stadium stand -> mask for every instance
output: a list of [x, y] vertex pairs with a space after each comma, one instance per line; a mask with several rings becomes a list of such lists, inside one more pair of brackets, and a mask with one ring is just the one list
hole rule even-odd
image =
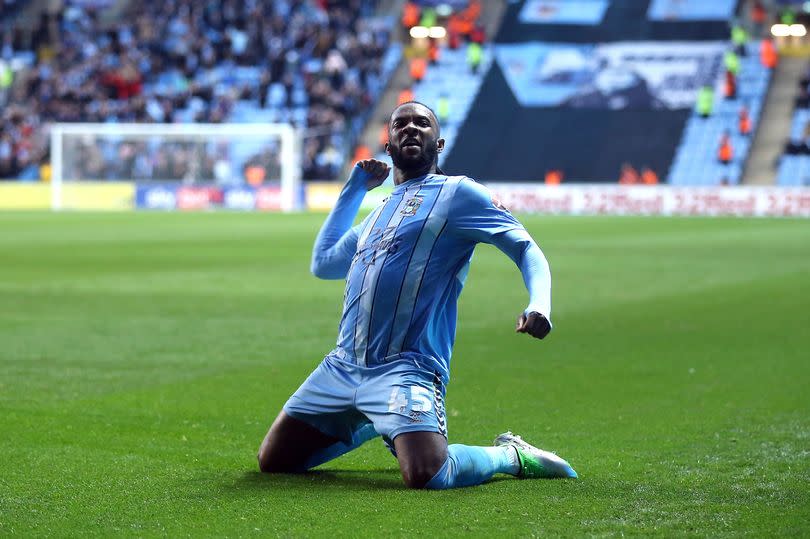
[[459, 128], [466, 117], [482, 83], [484, 73], [488, 71], [493, 59], [492, 48], [484, 46], [481, 63], [477, 72], [473, 73], [468, 65], [466, 48], [446, 49], [442, 51], [439, 62], [429, 68], [423, 82], [416, 86], [415, 93], [416, 100], [423, 102], [434, 110], [439, 110], [440, 101], [444, 98], [448, 100], [446, 106], [449, 113], [442, 123], [442, 135], [447, 140], [440, 164], [444, 163], [445, 156], [449, 155], [457, 138]]
[[538, 0], [511, 1], [492, 48], [494, 61], [468, 114], [459, 129], [456, 143], [446, 159], [447, 170], [467, 170], [490, 181], [536, 181], [551, 171], [561, 171], [565, 181], [616, 182], [626, 162], [641, 170], [648, 167], [657, 177], [666, 177], [682, 132], [691, 113], [700, 79], [717, 77], [728, 38], [727, 5], [715, 19], [694, 21], [685, 4], [682, 18], [652, 21], [648, 14], [649, 3], [618, 0], [588, 3], [593, 9], [573, 11]]
[[[54, 15], [44, 17], [35, 32], [36, 63], [21, 73], [12, 89], [12, 103], [1, 114], [0, 177], [38, 178], [37, 166], [47, 158], [46, 133], [49, 121], [224, 122], [289, 122], [308, 129], [304, 144], [304, 178], [331, 179], [339, 172], [346, 152], [362, 126], [369, 106], [378, 98], [401, 55], [400, 46], [391, 43], [392, 17], [375, 17], [375, 0], [305, 2], [294, 0], [281, 0], [266, 4], [239, 0], [224, 3], [182, 1], [144, 4], [110, 25], [103, 24], [101, 9], [73, 2]], [[92, 179], [114, 177], [114, 163], [106, 163]]]
[[[748, 54], [740, 59], [740, 71], [737, 77], [738, 87], [736, 99], [726, 99], [723, 92], [724, 74], [715, 79], [714, 103], [711, 115], [705, 119], [696, 108], [688, 121], [668, 175], [668, 182], [674, 185], [706, 185], [739, 184], [747, 155], [751, 145], [752, 135], [741, 135], [738, 126], [740, 108], [745, 105], [755, 129], [759, 119], [770, 80], [770, 70], [762, 65], [755, 51], [759, 51], [759, 41], [748, 45]], [[732, 162], [728, 165], [718, 162], [718, 145], [722, 135], [726, 130], [730, 133], [734, 156]]]
[[[398, 101], [415, 100], [424, 103], [436, 112], [440, 121], [442, 137], [446, 140], [445, 151], [441, 154], [439, 164], [443, 164], [457, 137], [458, 129], [467, 115], [493, 59], [492, 48], [485, 43], [486, 38], [484, 30], [480, 23], [481, 2], [463, 0], [451, 2], [439, 2], [431, 0], [423, 0], [419, 2], [406, 2], [402, 14], [401, 21], [405, 31], [427, 22], [443, 25], [447, 30], [446, 39], [421, 40], [416, 44], [412, 43], [409, 76], [409, 86], [400, 92]], [[389, 160], [380, 145], [375, 157], [382, 160]], [[440, 15], [436, 7], [443, 3], [446, 11]], [[388, 138], [383, 135], [379, 138], [381, 143]], [[387, 122], [380, 128], [387, 131]]]
[[[737, 8], [748, 13], [737, 1], [700, 2], [664, 0], [645, 2], [594, 0], [575, 10], [540, 0], [524, 0], [510, 4], [493, 47], [494, 62], [481, 87], [478, 98], [458, 131], [460, 140], [446, 158], [447, 169], [466, 169], [491, 181], [535, 181], [552, 171], [569, 181], [614, 182], [621, 177], [620, 171], [630, 166], [678, 185], [714, 185], [739, 183], [769, 87], [771, 71], [760, 62], [760, 42], [747, 42], [746, 32], [734, 22], [731, 41], [728, 34]], [[732, 96], [724, 97], [726, 51], [733, 48], [741, 55]], [[713, 81], [712, 114], [705, 118], [693, 107], [703, 81]], [[726, 130], [730, 136], [722, 154], [734, 153], [729, 164], [720, 163], [719, 146]]]
[[785, 148], [785, 152], [779, 159], [777, 175], [777, 184], [785, 186], [805, 186], [810, 185], [810, 67], [808, 67], [807, 73], [800, 83], [800, 92], [796, 100], [796, 107], [792, 120], [789, 140]]

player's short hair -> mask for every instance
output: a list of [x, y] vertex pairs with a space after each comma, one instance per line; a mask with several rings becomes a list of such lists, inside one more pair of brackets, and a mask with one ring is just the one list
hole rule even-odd
[[435, 112], [429, 107], [423, 103], [418, 101], [413, 100], [404, 102], [398, 105], [394, 108], [389, 116], [388, 122], [389, 128], [392, 120], [394, 112], [403, 106], [408, 105], [419, 105], [427, 109], [436, 125], [438, 134], [440, 135], [440, 124], [437, 116]]
[[[441, 136], [441, 130], [440, 123], [436, 114], [430, 107], [421, 102], [413, 100], [411, 100], [402, 103], [396, 106], [389, 115], [388, 124], [390, 130], [391, 121], [392, 121], [394, 112], [404, 105], [420, 105], [428, 110], [437, 128], [437, 135]], [[448, 175], [440, 169], [437, 163], [436, 169], [437, 173], [444, 175]]]

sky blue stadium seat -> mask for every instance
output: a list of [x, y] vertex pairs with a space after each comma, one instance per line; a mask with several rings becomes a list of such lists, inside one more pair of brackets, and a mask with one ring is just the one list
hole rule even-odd
[[[723, 72], [719, 74], [715, 87], [715, 103], [712, 116], [706, 119], [700, 117], [694, 110], [685, 128], [668, 176], [668, 182], [674, 185], [718, 185], [725, 176], [730, 183], [736, 184], [741, 181], [742, 168], [751, 146], [751, 137], [744, 137], [738, 134], [738, 113], [743, 103], [747, 106], [755, 129], [757, 128], [763, 102], [770, 80], [770, 71], [761, 66], [757, 55], [753, 54], [759, 47], [758, 42], [753, 42], [750, 47], [752, 53], [742, 59], [737, 100], [724, 100], [722, 93], [722, 82]], [[726, 129], [732, 134], [732, 144], [735, 156], [733, 164], [727, 167], [717, 162], [717, 151], [721, 136]]]
[[446, 47], [440, 51], [439, 60], [436, 65], [429, 66], [424, 79], [420, 84], [415, 85], [414, 91], [416, 99], [423, 102], [435, 110], [441, 95], [446, 94], [450, 100], [450, 114], [448, 119], [442, 127], [442, 135], [446, 140], [445, 150], [440, 157], [440, 164], [449, 153], [455, 140], [458, 129], [465, 119], [474, 100], [479, 90], [484, 77], [493, 61], [493, 53], [489, 47], [485, 47], [482, 57], [482, 61], [477, 74], [472, 74], [466, 59], [466, 50], [463, 46], [455, 51]]

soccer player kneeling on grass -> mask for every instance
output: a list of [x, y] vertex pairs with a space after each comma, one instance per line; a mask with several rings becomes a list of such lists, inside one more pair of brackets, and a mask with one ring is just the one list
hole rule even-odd
[[445, 176], [437, 167], [438, 154], [444, 148], [435, 114], [421, 103], [409, 102], [396, 107], [390, 118], [387, 151], [395, 165], [393, 194], [358, 225], [351, 227], [366, 192], [380, 185], [389, 174], [389, 166], [374, 159], [358, 162], [315, 241], [311, 270], [320, 279], [347, 279], [337, 345], [286, 403], [261, 444], [258, 455], [260, 469], [265, 472], [303, 472], [346, 453], [379, 435], [397, 458], [405, 484], [412, 488], [443, 489], [481, 484], [498, 472], [525, 478], [577, 477], [569, 463], [552, 453], [538, 449], [509, 432], [497, 436], [492, 447], [448, 445], [444, 399], [455, 332], [457, 300], [465, 280], [475, 245], [481, 241], [495, 245], [518, 265], [530, 295], [529, 305], [518, 318], [516, 330], [542, 340], [550, 331], [550, 271], [544, 255], [522, 225], [479, 184], [464, 176]]

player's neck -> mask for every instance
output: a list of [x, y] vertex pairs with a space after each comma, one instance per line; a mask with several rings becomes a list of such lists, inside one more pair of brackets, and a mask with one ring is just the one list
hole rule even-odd
[[413, 179], [429, 174], [434, 174], [436, 171], [436, 164], [434, 163], [428, 167], [414, 170], [404, 170], [397, 168], [394, 169], [394, 184], [397, 185], [401, 184]]

